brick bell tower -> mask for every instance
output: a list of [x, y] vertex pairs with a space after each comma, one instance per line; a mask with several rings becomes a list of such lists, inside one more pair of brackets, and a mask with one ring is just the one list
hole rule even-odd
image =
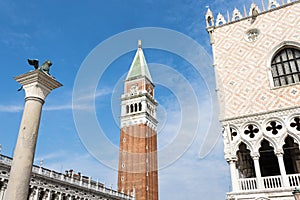
[[157, 103], [154, 97], [154, 86], [142, 49], [141, 41], [139, 39], [138, 44], [138, 48], [124, 83], [124, 93], [121, 98], [120, 146], [119, 157], [118, 187], [118, 191], [133, 195], [135, 195], [137, 200], [158, 200], [158, 186], [157, 153], [157, 130], [156, 109]]

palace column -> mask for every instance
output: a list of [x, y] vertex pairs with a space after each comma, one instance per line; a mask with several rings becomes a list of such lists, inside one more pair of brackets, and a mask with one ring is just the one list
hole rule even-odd
[[259, 160], [259, 155], [256, 155], [252, 156], [252, 158], [254, 162], [255, 171], [257, 183], [257, 189], [263, 189], [263, 186], [261, 174]]
[[28, 196], [30, 179], [31, 175], [34, 156], [38, 134], [41, 112], [46, 96], [54, 89], [63, 85], [58, 82], [52, 77], [39, 70], [35, 70], [28, 73], [15, 77], [15, 80], [20, 83], [23, 87], [25, 91], [25, 103], [23, 115], [20, 127], [17, 141], [12, 163], [8, 185], [6, 195], [6, 200], [26, 200]]
[[282, 180], [283, 184], [284, 187], [288, 187], [290, 186], [289, 183], [286, 172], [285, 167], [284, 161], [283, 158], [283, 152], [277, 152], [276, 155], [278, 159], [279, 166]]
[[5, 192], [7, 187], [6, 183], [3, 182], [3, 185], [0, 190], [0, 200], [4, 199], [5, 195]]
[[237, 159], [236, 158], [232, 158], [232, 159], [226, 161], [230, 164], [230, 167], [231, 178], [232, 186], [232, 191], [236, 191], [239, 190], [239, 186], [237, 173], [236, 164]]

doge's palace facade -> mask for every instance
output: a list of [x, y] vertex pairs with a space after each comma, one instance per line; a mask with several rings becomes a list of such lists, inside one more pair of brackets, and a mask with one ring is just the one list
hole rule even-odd
[[210, 36], [210, 41], [213, 49], [214, 65], [220, 109], [220, 120], [222, 125], [225, 157], [229, 165], [231, 174], [231, 190], [227, 195], [227, 199], [252, 199], [289, 200], [294, 199], [292, 192], [295, 188], [300, 186], [300, 152], [299, 148], [300, 136], [300, 1], [282, 0], [264, 0], [259, 6], [254, 3], [249, 7], [242, 10], [234, 9], [232, 14], [227, 13], [226, 15], [219, 14], [215, 17], [209, 8], [206, 15], [207, 30]]

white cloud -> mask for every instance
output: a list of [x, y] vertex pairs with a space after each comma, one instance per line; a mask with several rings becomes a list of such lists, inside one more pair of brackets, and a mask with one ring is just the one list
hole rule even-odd
[[101, 89], [96, 91], [95, 94], [85, 94], [83, 93], [81, 97], [76, 100], [80, 102], [83, 101], [87, 101], [102, 97], [106, 96], [107, 95], [112, 93], [112, 89], [108, 88], [103, 88]]
[[[43, 110], [46, 111], [53, 111], [72, 110], [87, 110], [85, 111], [93, 110], [93, 106], [91, 104], [87, 103], [89, 100], [100, 98], [105, 96], [111, 93], [111, 90], [108, 88], [104, 88], [106, 89], [101, 89], [97, 91], [96, 91], [95, 95], [83, 95], [79, 100], [80, 103], [73, 104], [68, 100], [65, 102], [60, 103], [62, 104], [54, 105], [48, 104], [44, 105]], [[7, 112], [14, 113], [23, 111], [24, 107], [22, 103], [22, 106], [18, 105], [0, 105], [0, 112]], [[69, 99], [72, 97], [68, 98]]]
[[13, 113], [20, 112], [23, 110], [23, 107], [18, 105], [0, 105], [0, 112], [9, 112]]

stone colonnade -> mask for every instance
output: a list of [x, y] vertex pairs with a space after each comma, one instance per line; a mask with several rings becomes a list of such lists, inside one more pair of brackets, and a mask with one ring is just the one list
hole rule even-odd
[[[228, 159], [229, 166], [230, 164], [230, 169], [232, 184], [232, 190], [235, 191], [239, 190], [239, 182], [238, 184], [239, 175], [238, 170], [236, 166], [237, 158], [233, 158], [229, 160]], [[279, 166], [281, 179], [282, 181], [282, 187], [290, 187], [289, 182], [287, 176], [285, 165], [283, 157], [284, 152], [277, 152], [275, 154], [277, 158]], [[262, 177], [260, 167], [259, 159], [260, 155], [258, 154], [250, 156], [254, 162], [254, 166], [256, 177], [257, 189], [264, 189]]]

